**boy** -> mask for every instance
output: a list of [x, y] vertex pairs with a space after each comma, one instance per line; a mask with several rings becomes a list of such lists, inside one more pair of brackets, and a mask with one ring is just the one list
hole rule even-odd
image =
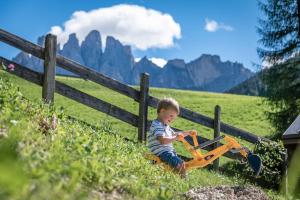
[[186, 136], [190, 131], [179, 132], [175, 132], [169, 127], [170, 123], [174, 121], [178, 115], [180, 111], [179, 110], [179, 105], [175, 99], [171, 98], [164, 98], [159, 101], [157, 108], [157, 119], [153, 120], [149, 130], [148, 139], [148, 146], [150, 150], [153, 154], [157, 156], [164, 162], [168, 164], [179, 173], [182, 177], [186, 177], [186, 169], [184, 163], [182, 159], [178, 157], [173, 147], [172, 142], [177, 140], [179, 134]]

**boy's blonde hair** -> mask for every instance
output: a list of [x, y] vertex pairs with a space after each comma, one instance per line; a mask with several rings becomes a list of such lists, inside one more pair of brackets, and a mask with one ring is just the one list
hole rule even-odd
[[169, 97], [165, 97], [159, 101], [158, 104], [157, 109], [157, 113], [159, 113], [161, 109], [172, 109], [176, 111], [179, 116], [180, 111], [178, 102], [174, 99]]

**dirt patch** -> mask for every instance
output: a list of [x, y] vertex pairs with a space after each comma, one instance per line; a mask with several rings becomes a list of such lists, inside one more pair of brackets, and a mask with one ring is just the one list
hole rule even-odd
[[120, 189], [118, 190], [114, 190], [110, 192], [106, 192], [93, 190], [90, 195], [90, 196], [92, 199], [107, 200], [134, 200], [136, 199], [132, 196], [128, 194]]
[[216, 187], [210, 186], [208, 187], [201, 187], [192, 189], [185, 193], [184, 195], [187, 199], [194, 200], [253, 200], [267, 200], [269, 199], [265, 193], [260, 189], [252, 186], [218, 186]]

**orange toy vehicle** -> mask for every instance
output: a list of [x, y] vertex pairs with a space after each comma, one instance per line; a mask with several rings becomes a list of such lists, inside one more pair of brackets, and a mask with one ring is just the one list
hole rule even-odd
[[[226, 135], [220, 136], [212, 140], [199, 144], [196, 131], [192, 131], [189, 135], [191, 137], [179, 135], [178, 140], [182, 142], [187, 150], [193, 155], [193, 159], [185, 162], [186, 169], [189, 170], [195, 168], [199, 168], [204, 167], [211, 163], [218, 158], [230, 150], [232, 153], [239, 153], [244, 159], [248, 161], [248, 163], [253, 170], [257, 177], [261, 171], [262, 165], [260, 157], [256, 155], [251, 153], [246, 147], [242, 147], [235, 139]], [[222, 145], [204, 154], [203, 154], [197, 149], [202, 149], [219, 141], [224, 139], [225, 143]], [[166, 169], [171, 170], [171, 167], [167, 164], [163, 163], [160, 158], [152, 154], [146, 154], [146, 158], [150, 159], [156, 164], [162, 164]]]

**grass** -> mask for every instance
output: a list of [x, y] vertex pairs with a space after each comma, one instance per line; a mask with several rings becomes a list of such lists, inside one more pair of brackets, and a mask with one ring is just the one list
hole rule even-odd
[[[213, 118], [215, 105], [220, 105], [222, 110], [221, 113], [221, 117], [222, 121], [229, 124], [256, 134], [262, 136], [270, 135], [275, 131], [267, 120], [264, 113], [268, 108], [263, 103], [263, 99], [259, 97], [253, 97], [237, 95], [212, 93], [158, 88], [150, 88], [150, 95], [160, 98], [168, 96], [175, 98], [180, 104], [182, 106]], [[89, 94], [111, 103], [133, 113], [138, 114], [138, 104], [132, 99], [113, 91], [92, 82], [83, 80], [78, 78], [63, 77], [58, 76], [56, 79]], [[55, 105], [64, 107], [66, 113], [79, 118], [93, 124], [97, 123], [101, 119], [108, 118], [113, 124], [114, 128], [122, 132], [126, 132], [128, 136], [136, 137], [136, 135], [128, 133], [136, 133], [138, 131], [131, 126], [109, 117], [106, 115], [59, 95], [55, 94]], [[41, 89], [40, 87], [9, 74], [1, 72], [0, 76], [7, 76], [17, 85], [27, 98], [31, 100], [39, 100], [41, 97]], [[199, 132], [207, 137], [212, 138], [212, 129], [207, 128], [183, 119], [177, 119], [173, 125], [182, 129], [197, 129]], [[156, 116], [156, 112], [154, 108], [149, 108], [149, 119], [154, 119]]]
[[[55, 96], [55, 108], [49, 107], [40, 102], [41, 88], [6, 73], [0, 71], [0, 102], [1, 106], [0, 127], [3, 136], [0, 140], [0, 152], [1, 157], [0, 166], [1, 173], [0, 178], [0, 199], [95, 199], [104, 194], [114, 192], [126, 199], [161, 199], [180, 198], [181, 194], [194, 187], [213, 185], [235, 185], [247, 184], [239, 176], [230, 177], [210, 171], [206, 169], [194, 170], [190, 172], [188, 181], [180, 179], [178, 175], [163, 171], [159, 167], [150, 165], [147, 160], [143, 159], [143, 155], [147, 150], [144, 146], [130, 142], [125, 142], [122, 137], [126, 136], [136, 138], [136, 129], [121, 122], [58, 95]], [[226, 122], [250, 131], [256, 132], [263, 136], [270, 134], [270, 125], [262, 119], [264, 107], [259, 102], [259, 98], [220, 94], [174, 90], [151, 88], [150, 93], [156, 97], [171, 96], [177, 99], [183, 106], [210, 116], [216, 103], [222, 106], [222, 119]], [[136, 114], [138, 105], [130, 99], [89, 82], [74, 78], [56, 77], [60, 81], [65, 82], [85, 92], [101, 98]], [[71, 115], [93, 124], [97, 124], [98, 129], [92, 129], [79, 122], [68, 121], [65, 115]], [[54, 113], [59, 118], [57, 128], [44, 130], [43, 122], [50, 123]], [[178, 120], [174, 126], [184, 129], [195, 128], [195, 125], [184, 120]], [[247, 117], [247, 113], [255, 118], [256, 127], [249, 122], [243, 123]], [[277, 199], [277, 193], [269, 190], [268, 193], [271, 198]], [[150, 108], [150, 117], [154, 118], [155, 110]], [[203, 134], [210, 138], [211, 132], [207, 131]], [[196, 129], [206, 131], [203, 127], [197, 126]], [[10, 81], [4, 81], [1, 77], [9, 78]], [[19, 89], [9, 83], [14, 83]]]
[[[267, 120], [263, 112], [269, 108], [263, 103], [263, 99], [259, 97], [253, 97], [238, 95], [224, 94], [194, 91], [179, 90], [158, 88], [150, 88], [150, 95], [160, 98], [167, 96], [175, 98], [182, 106], [205, 115], [213, 118], [215, 105], [221, 105], [221, 121], [261, 136], [267, 136], [273, 134], [273, 128]], [[55, 94], [55, 106], [59, 107], [63, 107], [65, 113], [69, 115], [87, 122], [96, 126], [101, 121], [106, 120], [110, 122], [114, 130], [121, 135], [137, 141], [137, 128], [127, 124], [105, 114], [57, 94]], [[84, 92], [111, 103], [137, 115], [138, 113], [138, 103], [132, 99], [92, 82], [77, 78], [57, 76], [56, 79]], [[9, 77], [11, 81], [15, 83], [20, 89], [25, 97], [33, 101], [39, 101], [41, 97], [41, 87], [10, 74], [1, 71], [1, 76]], [[213, 129], [208, 128], [181, 118], [179, 118], [171, 125], [184, 130], [196, 129], [198, 133], [207, 138], [213, 139]], [[156, 109], [149, 107], [148, 111], [150, 120], [156, 118]], [[175, 143], [176, 147], [179, 153], [188, 156], [181, 144]], [[238, 139], [239, 142], [248, 147], [253, 148], [253, 145], [243, 140]], [[222, 158], [220, 163], [226, 163], [229, 159]]]

